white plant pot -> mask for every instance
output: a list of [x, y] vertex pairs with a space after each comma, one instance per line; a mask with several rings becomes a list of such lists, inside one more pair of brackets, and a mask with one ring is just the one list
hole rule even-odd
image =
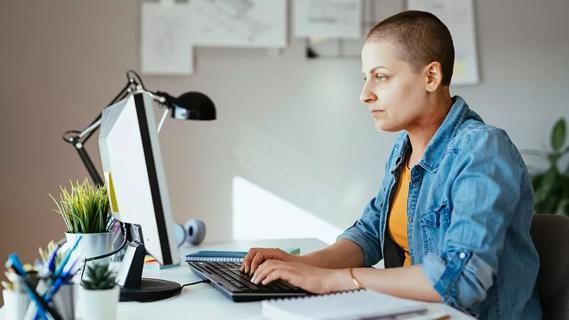
[[76, 306], [77, 313], [76, 314], [77, 319], [88, 320], [98, 320], [102, 319], [109, 320], [116, 320], [117, 306], [119, 300], [120, 286], [115, 286], [114, 288], [105, 290], [89, 290], [82, 287], [78, 290], [78, 298]]
[[[84, 259], [101, 255], [111, 252], [112, 248], [112, 232], [105, 232], [103, 233], [85, 233], [81, 234], [77, 233], [65, 233], [68, 247], [71, 248], [80, 234], [83, 238], [79, 243], [77, 250], [72, 255], [72, 259], [76, 258], [80, 259], [79, 263], [81, 263]], [[109, 265], [110, 257], [94, 261], [99, 264]]]
[[24, 319], [30, 300], [27, 294], [24, 292], [13, 290], [3, 290], [4, 305], [2, 309], [3, 313], [3, 319], [10, 320], [19, 320]]

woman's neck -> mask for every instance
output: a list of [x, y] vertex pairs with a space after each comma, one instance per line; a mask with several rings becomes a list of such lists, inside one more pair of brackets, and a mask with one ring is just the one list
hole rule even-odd
[[410, 156], [408, 165], [411, 168], [417, 164], [421, 159], [428, 144], [446, 117], [452, 105], [452, 100], [447, 88], [446, 94], [444, 94], [430, 96], [426, 103], [425, 110], [428, 110], [421, 119], [418, 120], [415, 125], [407, 129], [412, 149]]

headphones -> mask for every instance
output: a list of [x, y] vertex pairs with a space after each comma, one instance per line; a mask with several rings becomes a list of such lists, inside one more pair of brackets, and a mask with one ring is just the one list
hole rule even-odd
[[196, 219], [188, 219], [184, 225], [177, 223], [175, 225], [175, 234], [176, 240], [178, 247], [182, 246], [186, 241], [193, 245], [197, 245], [201, 244], [205, 237], [206, 232], [206, 228], [205, 224], [202, 220]]

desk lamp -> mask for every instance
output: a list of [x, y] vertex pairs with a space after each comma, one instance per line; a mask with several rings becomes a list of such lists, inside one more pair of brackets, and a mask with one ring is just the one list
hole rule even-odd
[[[154, 101], [163, 107], [167, 108], [163, 115], [158, 127], [159, 132], [167, 114], [170, 113], [172, 118], [184, 120], [198, 120], [207, 121], [216, 119], [216, 112], [215, 107], [211, 99], [202, 93], [196, 92], [187, 92], [176, 98], [163, 91], [159, 91], [153, 92], [146, 89], [139, 75], [134, 70], [128, 70], [126, 74], [127, 78], [127, 83], [107, 106], [110, 106], [123, 99], [129, 95], [138, 92], [146, 92], [151, 94]], [[64, 141], [71, 144], [76, 150], [89, 173], [94, 183], [99, 186], [105, 185], [103, 181], [92, 161], [85, 148], [85, 144], [101, 125], [102, 112], [83, 130], [70, 130], [65, 132], [62, 137]]]

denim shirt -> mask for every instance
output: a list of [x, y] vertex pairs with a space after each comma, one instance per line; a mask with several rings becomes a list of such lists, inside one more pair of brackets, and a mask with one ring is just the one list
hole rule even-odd
[[[485, 124], [479, 115], [472, 111], [461, 97], [455, 96], [449, 113], [429, 143], [419, 163], [412, 168], [407, 207], [407, 228], [410, 258], [413, 265], [422, 265], [423, 272], [446, 304], [484, 319], [541, 319], [541, 310], [535, 284], [539, 267], [539, 257], [529, 233], [533, 209], [533, 192], [527, 169], [518, 151], [503, 130]], [[385, 174], [379, 193], [366, 206], [360, 219], [337, 238], [352, 240], [362, 249], [366, 266], [372, 266], [384, 258], [384, 239], [390, 203], [410, 146], [408, 135], [404, 131], [397, 138], [385, 167]]]

